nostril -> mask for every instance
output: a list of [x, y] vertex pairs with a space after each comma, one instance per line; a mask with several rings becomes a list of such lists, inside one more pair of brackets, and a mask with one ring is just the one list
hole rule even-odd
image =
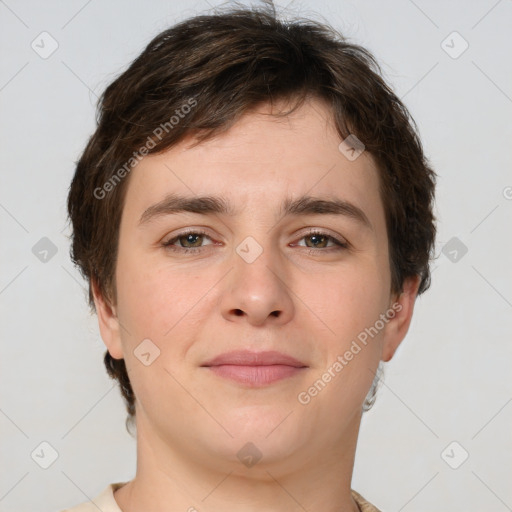
[[235, 309], [235, 313], [237, 316], [241, 316], [243, 315], [243, 311], [239, 309]]

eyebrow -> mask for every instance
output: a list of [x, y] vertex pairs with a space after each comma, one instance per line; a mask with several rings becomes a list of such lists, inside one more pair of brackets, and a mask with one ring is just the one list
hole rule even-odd
[[[169, 194], [162, 200], [146, 209], [139, 220], [139, 226], [146, 224], [152, 220], [162, 216], [186, 212], [205, 215], [214, 214], [222, 214], [234, 217], [238, 213], [231, 204], [221, 197], [213, 196], [182, 196], [174, 194]], [[336, 198], [321, 198], [304, 195], [296, 199], [288, 198], [284, 201], [280, 212], [281, 216], [318, 215], [336, 215], [345, 216], [356, 221], [369, 230], [373, 229], [369, 220], [363, 210], [348, 201]]]

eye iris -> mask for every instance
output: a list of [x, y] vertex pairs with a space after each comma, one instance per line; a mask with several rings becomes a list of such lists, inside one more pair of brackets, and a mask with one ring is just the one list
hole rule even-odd
[[310, 239], [311, 240], [316, 240], [321, 242], [319, 243], [317, 243], [313, 242], [314, 245], [311, 247], [325, 247], [327, 242], [328, 241], [326, 236], [320, 235], [311, 235], [307, 237], [306, 240]]
[[[190, 233], [179, 238], [180, 243], [182, 246], [189, 247], [200, 247], [202, 241], [203, 235]], [[190, 245], [185, 245], [187, 244], [192, 244]]]
[[[179, 242], [182, 247], [201, 247], [204, 235], [201, 234], [189, 233], [178, 238]], [[326, 247], [328, 241], [328, 237], [323, 235], [314, 234], [306, 237], [306, 240], [311, 240], [312, 244], [311, 246], [307, 241], [306, 244], [307, 246], [316, 248], [321, 247]]]

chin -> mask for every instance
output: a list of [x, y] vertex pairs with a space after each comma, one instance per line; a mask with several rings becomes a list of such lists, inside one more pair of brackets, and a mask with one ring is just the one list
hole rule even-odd
[[266, 450], [267, 458], [272, 453], [279, 457], [285, 456], [293, 451], [306, 440], [308, 429], [305, 424], [301, 422], [297, 410], [282, 403], [273, 405], [257, 406], [246, 406], [228, 413], [223, 423], [234, 438], [228, 441], [233, 446], [239, 449], [248, 442], [252, 443], [262, 450]]

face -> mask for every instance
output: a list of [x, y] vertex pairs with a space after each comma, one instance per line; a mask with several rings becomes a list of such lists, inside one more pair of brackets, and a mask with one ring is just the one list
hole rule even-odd
[[326, 106], [313, 99], [285, 119], [269, 116], [270, 106], [263, 106], [247, 114], [227, 132], [192, 148], [190, 139], [161, 154], [145, 157], [131, 172], [121, 223], [116, 273], [117, 303], [111, 310], [97, 297], [101, 334], [113, 358], [124, 358], [137, 400], [137, 430], [169, 450], [214, 465], [239, 463], [237, 453], [248, 441], [258, 448], [266, 464], [305, 464], [327, 450], [335, 457], [359, 422], [361, 409], [380, 359], [389, 360], [408, 329], [417, 283], [408, 280], [400, 297], [392, 296], [388, 245], [383, 204], [379, 194], [379, 174], [370, 154], [364, 152], [352, 161], [339, 148], [340, 141]]

